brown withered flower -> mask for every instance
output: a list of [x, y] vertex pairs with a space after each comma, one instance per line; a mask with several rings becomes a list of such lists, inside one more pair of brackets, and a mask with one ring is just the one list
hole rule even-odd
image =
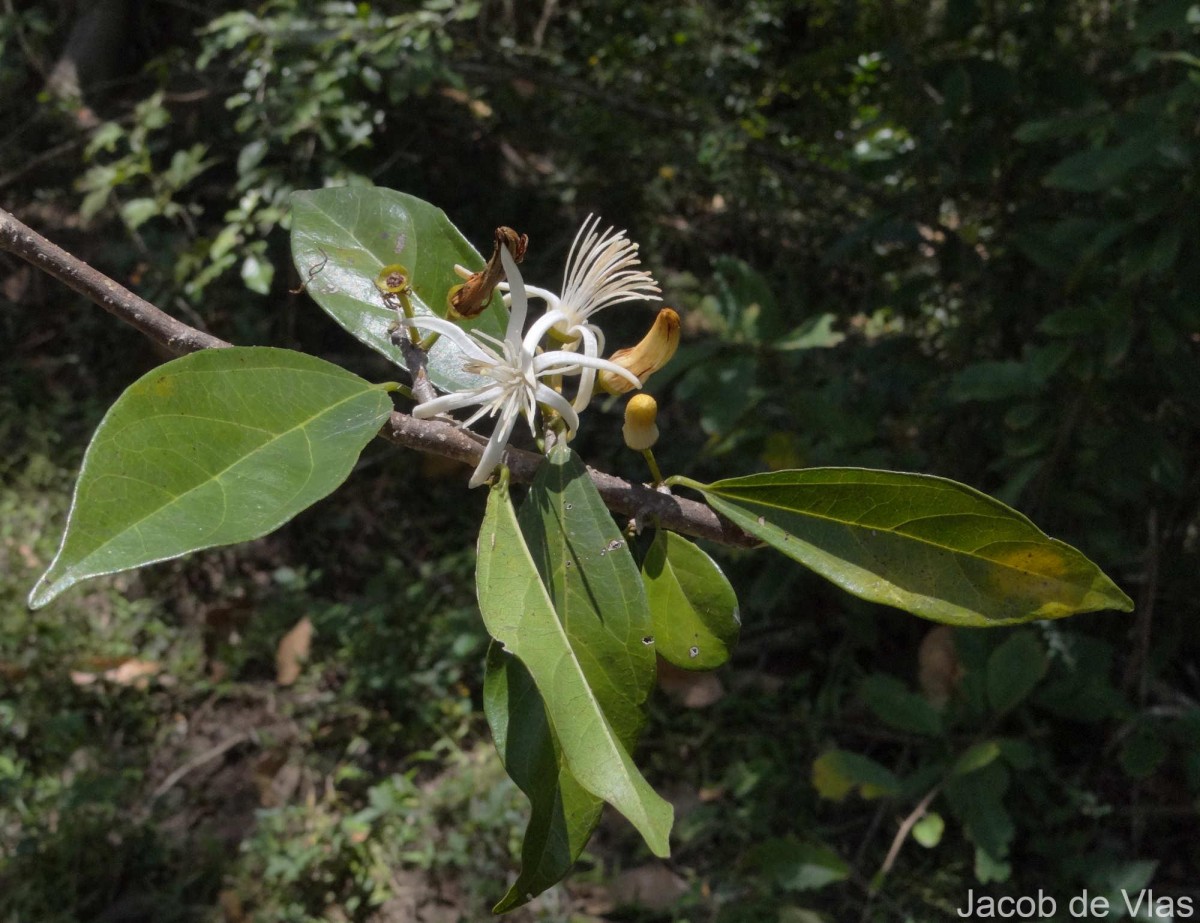
[[506, 278], [501, 258], [501, 248], [506, 248], [516, 263], [522, 262], [528, 245], [528, 236], [503, 225], [495, 230], [493, 253], [484, 269], [473, 274], [462, 283], [451, 288], [448, 294], [449, 317], [454, 318], [471, 318], [479, 315], [487, 307], [498, 284]]

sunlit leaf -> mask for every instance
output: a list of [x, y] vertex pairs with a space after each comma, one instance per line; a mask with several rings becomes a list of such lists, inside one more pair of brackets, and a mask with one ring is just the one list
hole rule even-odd
[[[292, 247], [294, 263], [308, 294], [347, 331], [403, 368], [402, 351], [391, 343], [389, 329], [397, 317], [395, 309], [386, 304], [376, 282], [383, 268], [400, 264], [409, 271], [413, 292], [412, 301], [415, 312], [446, 317], [448, 291], [462, 280], [453, 272], [456, 262], [473, 271], [483, 268], [484, 260], [450, 222], [442, 210], [416, 197], [384, 188], [352, 186], [300, 192], [292, 195]], [[428, 375], [435, 385], [449, 391], [479, 385], [483, 380], [463, 370], [463, 354], [444, 337], [429, 352]], [[503, 336], [506, 315], [498, 293], [485, 311], [461, 326]]]
[[682, 478], [675, 481], [703, 492], [709, 504], [740, 527], [860, 598], [893, 606], [936, 621], [969, 626], [1001, 625], [1104, 609], [1132, 610], [1133, 602], [1089, 560], [1072, 547], [1045, 535], [1027, 518], [990, 497], [956, 482], [933, 476], [849, 468], [818, 468], [772, 472], [728, 479], [704, 486]]
[[54, 561], [35, 587], [28, 603], [38, 608], [80, 580], [176, 557], [193, 550], [249, 540], [270, 532], [336, 488], [346, 478], [366, 443], [375, 435], [393, 407], [385, 390], [323, 360], [288, 350], [265, 348], [203, 350], [160, 366], [131, 385], [105, 415], [85, 455], [63, 541]]
[[[634, 824], [656, 855], [667, 856], [673, 808], [653, 791], [633, 762], [624, 738], [640, 729], [643, 720], [642, 705], [649, 684], [644, 659], [653, 655], [644, 596], [636, 569], [608, 514], [573, 517], [575, 492], [583, 493], [586, 470], [573, 454], [561, 447], [552, 454], [531, 491], [522, 522], [542, 518], [542, 529], [532, 529], [527, 544], [504, 481], [492, 489], [478, 544], [477, 586], [481, 611], [488, 632], [527, 668], [541, 697], [567, 768], [584, 789], [612, 804]], [[615, 607], [619, 599], [629, 608], [625, 623], [588, 620], [596, 605]], [[577, 566], [592, 574], [607, 572], [620, 579], [574, 584], [564, 573]], [[539, 572], [539, 562], [561, 561], [561, 568], [548, 568], [553, 595]], [[572, 519], [570, 535], [563, 525], [564, 517]], [[619, 575], [624, 568], [633, 579]], [[561, 612], [555, 600], [564, 600]]]
[[1000, 744], [994, 740], [988, 740], [973, 745], [957, 759], [951, 769], [952, 776], [965, 775], [980, 770], [994, 762], [1002, 753]]
[[[606, 714], [626, 751], [633, 749], [645, 718], [641, 706], [655, 679], [654, 646], [643, 643], [651, 629], [635, 566], [628, 550], [579, 458], [559, 447], [543, 465], [517, 518], [540, 575], [573, 646], [593, 654], [584, 667], [596, 689], [625, 688], [628, 694], [619, 700], [607, 695]], [[522, 848], [522, 872], [505, 897], [495, 906], [496, 913], [512, 909], [561, 879], [580, 854], [599, 819], [602, 801], [586, 791], [570, 772], [545, 715], [543, 702], [525, 666], [493, 645], [485, 681], [485, 709], [508, 772], [531, 800], [531, 817]], [[626, 643], [617, 643], [614, 636], [625, 636]], [[602, 549], [602, 553], [588, 554], [588, 549]]]
[[737, 599], [733, 589], [715, 562], [702, 550], [689, 540], [666, 530], [658, 530], [642, 564], [642, 573], [651, 615], [656, 648], [659, 654], [670, 663], [685, 669], [699, 670], [716, 668], [727, 660], [741, 630]]

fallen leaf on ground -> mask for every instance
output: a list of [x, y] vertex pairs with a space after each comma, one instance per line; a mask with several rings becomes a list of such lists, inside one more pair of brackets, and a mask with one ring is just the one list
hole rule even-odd
[[299, 678], [303, 664], [309, 656], [314, 629], [310, 619], [306, 615], [280, 640], [276, 653], [277, 683], [282, 686], [291, 686]]
[[100, 681], [109, 682], [124, 686], [132, 686], [138, 689], [148, 688], [150, 678], [161, 672], [162, 666], [160, 662], [133, 658], [120, 660], [111, 668], [99, 670], [74, 670], [69, 673], [73, 683], [78, 686], [90, 685]]
[[687, 882], [661, 863], [650, 863], [622, 872], [610, 886], [609, 891], [616, 906], [637, 906], [653, 910], [665, 910], [671, 908], [688, 889]]

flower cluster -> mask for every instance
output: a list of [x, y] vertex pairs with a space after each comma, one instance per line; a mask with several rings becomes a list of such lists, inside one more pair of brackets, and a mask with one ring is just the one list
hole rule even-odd
[[[448, 337], [465, 355], [464, 370], [488, 380], [483, 385], [444, 395], [418, 405], [412, 413], [420, 419], [477, 404], [478, 409], [459, 425], [468, 427], [487, 415], [496, 418], [495, 427], [469, 484], [473, 487], [485, 482], [501, 459], [518, 417], [523, 415], [535, 436], [535, 415], [539, 404], [559, 415], [571, 436], [579, 426], [578, 414], [590, 403], [598, 371], [621, 378], [634, 388], [641, 388], [641, 380], [624, 366], [602, 358], [604, 335], [591, 318], [603, 308], [633, 300], [657, 300], [659, 289], [651, 275], [638, 267], [637, 248], [622, 231], [597, 233], [598, 219], [587, 219], [575, 239], [568, 258], [561, 295], [525, 284], [514, 258], [506, 246], [498, 247], [507, 281], [499, 285], [510, 311], [503, 341], [480, 330], [466, 331], [451, 321], [429, 315], [409, 318], [404, 323]], [[526, 328], [530, 295], [545, 302], [546, 311]], [[572, 402], [561, 393], [563, 377], [580, 376]], [[562, 346], [549, 351], [541, 345], [547, 335]]]

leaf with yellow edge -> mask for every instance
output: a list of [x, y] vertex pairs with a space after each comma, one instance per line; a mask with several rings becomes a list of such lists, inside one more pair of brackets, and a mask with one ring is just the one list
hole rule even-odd
[[812, 784], [820, 796], [829, 800], [841, 801], [856, 788], [862, 797], [869, 800], [897, 794], [900, 790], [900, 781], [890, 770], [870, 758], [846, 750], [832, 749], [825, 752], [814, 761], [812, 769]]
[[1022, 514], [965, 485], [935, 476], [854, 468], [816, 468], [763, 473], [703, 484], [677, 477], [668, 481], [702, 491], [709, 505], [748, 532], [862, 599], [890, 605], [932, 620], [963, 626], [994, 626], [1105, 609], [1131, 611], [1134, 603], [1094, 564], [1073, 547], [1047, 536]]

